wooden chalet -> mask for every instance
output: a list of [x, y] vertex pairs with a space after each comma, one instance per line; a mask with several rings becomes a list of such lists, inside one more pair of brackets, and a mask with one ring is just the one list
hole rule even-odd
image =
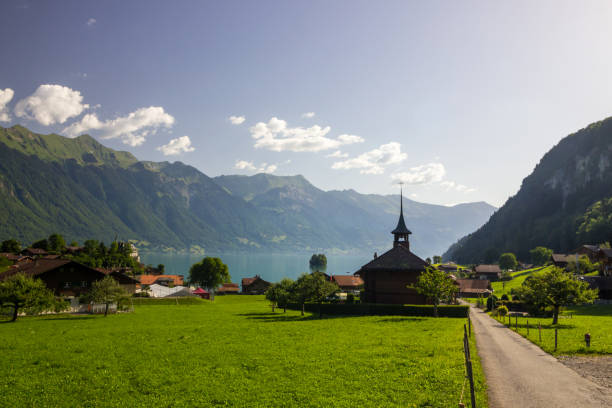
[[471, 298], [476, 297], [488, 297], [492, 292], [491, 282], [489, 280], [479, 279], [457, 279], [456, 282], [459, 286], [458, 290], [457, 297], [467, 297]]
[[271, 283], [264, 280], [258, 275], [255, 275], [255, 277], [249, 278], [242, 278], [242, 293], [245, 294], [259, 295], [264, 294], [271, 285]]
[[[79, 296], [84, 293], [89, 291], [93, 282], [103, 279], [108, 273], [80, 264], [74, 261], [61, 259], [42, 259], [15, 265], [4, 272], [0, 274], [0, 280], [4, 280], [14, 275], [21, 273], [28, 276], [42, 280], [50, 290], [51, 288], [57, 296]], [[119, 273], [112, 272], [108, 274], [114, 278], [120, 285], [130, 293], [134, 293], [137, 282], [135, 279]]]
[[598, 250], [598, 255], [597, 259], [600, 264], [600, 269], [604, 276], [612, 276], [612, 249], [606, 248], [602, 248]]
[[333, 283], [334, 282], [339, 286], [341, 290], [345, 292], [358, 293], [361, 288], [363, 287], [364, 283], [363, 279], [361, 277], [352, 275], [333, 275], [331, 279]]
[[565, 268], [567, 267], [569, 263], [574, 262], [572, 263], [576, 263], [579, 256], [578, 254], [552, 254], [551, 257], [551, 261], [553, 265], [558, 267]]
[[23, 250], [22, 250], [21, 254], [25, 256], [38, 257], [48, 255], [48, 252], [42, 249], [36, 248], [27, 248]]
[[591, 245], [585, 244], [574, 250], [573, 252], [578, 254], [581, 255], [586, 255], [592, 263], [593, 262], [597, 262], [598, 257], [600, 249], [598, 245]]
[[215, 293], [220, 295], [227, 294], [235, 294], [239, 293], [239, 285], [235, 283], [225, 283], [220, 286], [220, 287], [216, 289]]
[[608, 300], [612, 300], [612, 276], [584, 276], [579, 279], [588, 282], [590, 289], [598, 289], [598, 295], [599, 299]]
[[480, 279], [484, 280], [495, 281], [500, 280], [502, 272], [499, 265], [491, 264], [482, 264], [474, 267], [474, 275], [476, 279]]
[[438, 267], [439, 271], [440, 270], [447, 272], [456, 272], [458, 269], [457, 265], [453, 262], [447, 262], [449, 263], [441, 264]]
[[425, 261], [410, 251], [409, 238], [410, 232], [406, 226], [403, 215], [403, 203], [401, 197], [399, 219], [396, 228], [391, 232], [394, 237], [393, 248], [364, 265], [357, 272], [364, 282], [364, 297], [363, 302], [370, 303], [405, 304], [426, 304], [426, 296], [418, 294], [416, 290], [407, 287], [417, 282], [418, 277], [428, 265]]

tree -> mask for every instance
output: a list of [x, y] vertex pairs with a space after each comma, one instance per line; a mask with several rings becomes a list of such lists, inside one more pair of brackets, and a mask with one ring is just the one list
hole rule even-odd
[[12, 322], [16, 321], [20, 309], [33, 313], [37, 313], [54, 308], [56, 302], [52, 291], [46, 287], [45, 283], [41, 280], [28, 277], [23, 274], [17, 274], [10, 277], [4, 281], [0, 282], [0, 305], [13, 307], [13, 313]]
[[155, 269], [157, 269], [159, 273], [163, 275], [165, 272], [165, 265], [163, 264], [158, 264], [157, 268]]
[[77, 241], [73, 240], [72, 242], [71, 240], [70, 246], [74, 247], [78, 247], [79, 245]]
[[546, 271], [538, 273], [532, 275], [524, 281], [522, 286], [516, 291], [522, 301], [529, 306], [540, 309], [550, 305], [553, 309], [553, 320], [552, 324], [557, 324], [560, 307], [563, 306], [587, 303], [592, 303], [597, 297], [597, 290], [589, 289], [588, 283], [577, 279], [572, 273], [557, 267], [554, 267]]
[[512, 269], [516, 269], [516, 268], [518, 264], [516, 257], [513, 253], [505, 253], [500, 256], [499, 261], [499, 265], [501, 269], [506, 270]]
[[427, 264], [431, 265], [432, 261], [432, 259], [428, 257], [427, 257], [425, 261], [426, 261]]
[[294, 281], [288, 278], [283, 278], [278, 284], [277, 304], [283, 307], [286, 314], [287, 303], [291, 300], [291, 289], [294, 285]]
[[531, 259], [534, 265], [538, 266], [545, 265], [549, 261], [552, 254], [553, 254], [553, 250], [542, 246], [539, 246], [529, 251], [532, 258]]
[[415, 285], [408, 286], [417, 290], [418, 293], [424, 295], [432, 301], [434, 309], [434, 316], [438, 318], [438, 305], [443, 301], [451, 302], [453, 298], [458, 289], [458, 288], [454, 281], [444, 272], [432, 267], [426, 267], [425, 271], [420, 275]]
[[327, 266], [327, 259], [325, 254], [313, 254], [310, 259], [309, 261], [310, 269], [313, 270], [325, 270]]
[[438, 264], [442, 263], [442, 257], [438, 255], [434, 255], [433, 258], [433, 262], [434, 264]]
[[13, 239], [3, 241], [0, 245], [0, 252], [14, 253], [15, 254], [20, 252], [21, 250], [21, 246], [19, 242], [17, 240]]
[[66, 243], [62, 235], [55, 233], [50, 235], [47, 241], [48, 243], [48, 250], [52, 252], [60, 253], [65, 250], [66, 244]]
[[91, 297], [94, 302], [103, 303], [105, 304], [105, 311], [104, 316], [107, 316], [110, 304], [115, 303], [119, 304], [119, 302], [127, 296], [127, 292], [121, 287], [117, 281], [108, 275], [102, 279], [92, 283]]
[[328, 281], [323, 273], [319, 272], [315, 272], [310, 274], [302, 274], [294, 284], [291, 289], [292, 296], [294, 300], [301, 304], [301, 314], [304, 315], [305, 303], [311, 301], [319, 304], [319, 316], [321, 316], [321, 305], [324, 300], [338, 291], [339, 287], [333, 282]]
[[40, 249], [47, 251], [48, 249], [48, 243], [47, 239], [43, 239], [32, 243], [31, 247], [33, 248]]
[[189, 271], [189, 278], [190, 282], [195, 283], [207, 289], [214, 289], [223, 283], [231, 282], [231, 277], [227, 265], [225, 265], [219, 257], [205, 257], [203, 260], [192, 265]]

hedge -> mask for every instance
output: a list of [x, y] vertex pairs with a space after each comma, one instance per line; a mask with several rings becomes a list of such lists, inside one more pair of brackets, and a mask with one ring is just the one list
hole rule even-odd
[[143, 305], [197, 305], [206, 303], [210, 302], [197, 297], [183, 297], [161, 298], [132, 297], [132, 304], [136, 306]]
[[[406, 305], [384, 304], [370, 304], [366, 303], [354, 304], [336, 304], [324, 303], [320, 305], [315, 303], [305, 303], [305, 310], [314, 313], [318, 313], [320, 308], [322, 314], [331, 315], [388, 315], [413, 316], [434, 317], [433, 305]], [[469, 310], [469, 305], [442, 305], [438, 307], [438, 315], [441, 317], [458, 317], [463, 318], [468, 316]], [[289, 303], [286, 308], [294, 310], [301, 310], [301, 304], [293, 303]]]

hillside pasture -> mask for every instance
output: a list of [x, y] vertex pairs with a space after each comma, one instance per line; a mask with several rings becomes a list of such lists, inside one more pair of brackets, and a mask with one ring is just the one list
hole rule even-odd
[[495, 296], [500, 297], [504, 294], [510, 295], [511, 289], [520, 287], [525, 280], [534, 273], [538, 272], [542, 272], [547, 270], [553, 266], [549, 266], [541, 267], [542, 266], [530, 269], [528, 269], [511, 273], [512, 279], [508, 281], [497, 281], [491, 283]]
[[[559, 325], [552, 325], [552, 318], [518, 317], [518, 333], [527, 338], [547, 352], [557, 355], [606, 354], [612, 354], [612, 305], [587, 305], [566, 308], [560, 316]], [[511, 316], [509, 327], [516, 332], [516, 317]], [[591, 347], [586, 347], [584, 336], [588, 332], [591, 336]], [[555, 328], [558, 328], [558, 346], [555, 352]], [[538, 326], [540, 322], [542, 329], [542, 342], [539, 338]], [[509, 321], [507, 316], [504, 320], [507, 326]], [[527, 321], [529, 325], [529, 334], [527, 334]]]
[[[462, 343], [464, 319], [386, 316], [315, 318], [309, 314], [302, 318], [298, 311], [272, 312], [262, 296], [218, 296], [214, 302], [202, 301], [188, 305], [164, 304], [147, 301], [137, 304], [133, 313], [110, 315], [105, 318], [98, 315], [25, 317], [14, 323], [0, 323], [0, 406], [13, 407], [29, 406], [44, 407], [69, 406], [94, 407], [209, 406], [253, 407], [442, 407], [457, 406], [464, 386], [464, 362]], [[479, 408], [486, 406], [486, 389], [476, 351], [472, 343]], [[465, 389], [464, 400], [469, 400], [469, 389]]]

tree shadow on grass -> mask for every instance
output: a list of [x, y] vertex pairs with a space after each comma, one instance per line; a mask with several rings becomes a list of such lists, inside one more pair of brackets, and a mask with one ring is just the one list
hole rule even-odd
[[411, 322], [424, 322], [425, 320], [424, 318], [414, 317], [409, 317], [400, 316], [396, 317], [392, 317], [382, 318], [375, 321], [377, 323], [386, 323], [390, 322], [394, 323]]
[[318, 313], [313, 313], [305, 316], [297, 315], [287, 315], [283, 313], [262, 312], [260, 313], [249, 313], [237, 314], [237, 316], [247, 317], [247, 319], [265, 322], [294, 322], [320, 320], [343, 318], [349, 318], [362, 317], [357, 315], [323, 315], [319, 317]]

